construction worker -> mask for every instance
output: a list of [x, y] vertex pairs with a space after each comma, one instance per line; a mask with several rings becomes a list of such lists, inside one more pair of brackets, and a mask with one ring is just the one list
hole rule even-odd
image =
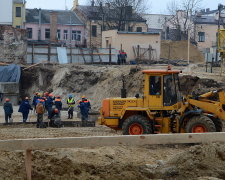
[[86, 100], [88, 99], [84, 96], [82, 96], [82, 99], [79, 103], [78, 108], [80, 108], [81, 117], [81, 121], [84, 122], [88, 121], [88, 116], [90, 108], [91, 110], [91, 105], [89, 100]]
[[60, 115], [60, 113], [61, 109], [62, 111], [62, 106], [61, 97], [60, 96], [56, 96], [55, 103], [56, 108], [58, 109]]
[[23, 123], [26, 123], [28, 118], [29, 112], [30, 110], [34, 110], [33, 109], [30, 104], [29, 102], [29, 98], [27, 97], [25, 97], [25, 99], [21, 104], [19, 108], [18, 112], [21, 112], [23, 117]]
[[37, 117], [37, 128], [44, 128], [47, 127], [43, 124], [43, 120], [44, 108], [44, 100], [42, 99], [40, 99], [36, 107]]
[[51, 93], [50, 92], [48, 99], [47, 97], [46, 105], [48, 113], [48, 117], [50, 120], [50, 114], [51, 114], [54, 102], [54, 95]]
[[62, 123], [61, 125], [61, 121], [59, 111], [56, 107], [55, 109], [53, 109], [50, 115], [50, 116], [49, 120], [50, 118], [50, 124], [49, 122], [50, 127], [59, 127], [57, 128], [61, 127]]
[[13, 109], [11, 102], [10, 104], [10, 99], [8, 98], [6, 98], [5, 101], [3, 108], [4, 108], [5, 116], [5, 122], [7, 125], [10, 121], [12, 117]]
[[40, 93], [36, 92], [34, 95], [33, 99], [32, 104], [34, 108], [35, 110], [36, 108], [36, 104], [37, 106], [36, 102], [38, 98], [38, 94]]
[[73, 113], [75, 105], [75, 101], [73, 97], [74, 96], [70, 94], [68, 97], [67, 101], [68, 107], [68, 119], [73, 119]]
[[126, 64], [127, 53], [126, 53], [123, 49], [120, 53], [121, 64]]

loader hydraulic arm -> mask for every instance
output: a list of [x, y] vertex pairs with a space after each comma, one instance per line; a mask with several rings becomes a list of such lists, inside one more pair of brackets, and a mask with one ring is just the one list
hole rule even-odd
[[[214, 114], [214, 116], [219, 118], [225, 121], [225, 94], [223, 90], [216, 90], [218, 91], [214, 91], [201, 95], [197, 100], [195, 99], [188, 99], [188, 103], [191, 105], [201, 109], [205, 112], [207, 113]], [[207, 99], [210, 97], [214, 95], [217, 94], [219, 95], [219, 101], [214, 101]]]

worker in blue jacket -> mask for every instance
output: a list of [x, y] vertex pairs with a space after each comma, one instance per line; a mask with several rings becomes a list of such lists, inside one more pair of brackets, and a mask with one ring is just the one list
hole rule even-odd
[[56, 108], [58, 109], [60, 115], [60, 111], [62, 110], [62, 104], [61, 97], [60, 96], [56, 96], [55, 103]]
[[51, 93], [50, 93], [48, 98], [47, 99], [46, 104], [48, 113], [48, 117], [50, 120], [50, 116], [53, 110], [54, 99], [54, 95]]
[[25, 99], [21, 104], [19, 108], [18, 112], [21, 112], [23, 117], [23, 123], [26, 123], [28, 118], [29, 112], [30, 110], [34, 110], [33, 109], [30, 104], [29, 102], [29, 98], [27, 96]]
[[6, 98], [5, 101], [3, 108], [4, 108], [5, 116], [5, 122], [7, 125], [10, 121], [12, 117], [13, 109], [11, 102], [10, 104], [10, 99], [8, 98]]
[[86, 121], [84, 122], [88, 121], [88, 116], [90, 108], [91, 110], [91, 105], [89, 100], [87, 100], [85, 96], [83, 96], [81, 101], [80, 101], [78, 106], [80, 109], [81, 116], [81, 120], [82, 122]]

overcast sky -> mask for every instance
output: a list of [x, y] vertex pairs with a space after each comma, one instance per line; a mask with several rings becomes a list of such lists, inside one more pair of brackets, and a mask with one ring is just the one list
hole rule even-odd
[[[73, 2], [73, 0], [26, 0], [27, 2], [27, 8], [33, 8], [52, 9], [65, 9], [66, 6], [69, 9], [71, 9]], [[146, 0], [149, 1], [150, 11], [150, 13], [167, 13], [167, 4], [172, 0]], [[216, 9], [217, 8], [219, 3], [224, 4], [225, 4], [225, 0], [202, 0], [202, 2], [201, 7], [204, 8]], [[87, 0], [79, 0], [80, 5], [81, 4], [84, 4], [89, 1]]]

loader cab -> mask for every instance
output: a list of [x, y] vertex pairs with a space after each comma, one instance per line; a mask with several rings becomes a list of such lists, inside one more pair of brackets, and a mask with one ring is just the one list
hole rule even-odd
[[150, 107], [150, 109], [155, 110], [170, 110], [177, 109], [177, 106], [178, 102], [181, 102], [180, 88], [179, 79], [179, 73], [181, 73], [181, 71], [172, 70], [168, 69], [169, 70], [144, 70], [143, 73], [145, 74], [145, 78], [144, 99], [144, 106], [146, 107]]

